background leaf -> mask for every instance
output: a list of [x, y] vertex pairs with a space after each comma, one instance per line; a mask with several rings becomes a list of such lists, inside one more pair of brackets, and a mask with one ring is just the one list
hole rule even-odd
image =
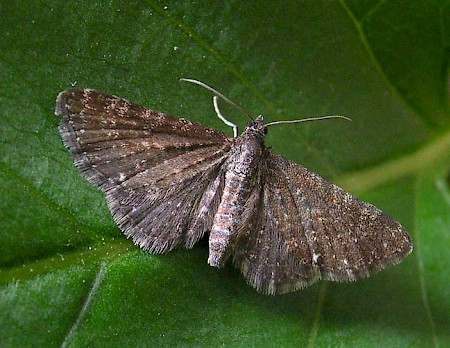
[[[450, 1], [304, 1], [278, 2], [265, 0], [256, 2], [104, 1], [58, 2], [0, 1], [2, 24], [0, 46], [0, 177], [2, 197], [0, 201], [0, 341], [1, 347], [32, 346], [219, 346], [429, 346], [450, 345], [449, 289], [450, 201], [449, 185], [450, 157], [450, 123], [448, 77]], [[53, 111], [56, 94], [71, 85], [100, 89], [159, 110], [183, 117], [232, 133], [214, 114], [209, 92], [177, 81], [181, 77], [191, 77], [209, 83], [254, 114], [264, 114], [266, 121], [332, 114], [348, 115], [354, 122], [329, 121], [271, 128], [267, 142], [279, 153], [310, 168], [391, 214], [411, 232], [416, 249], [402, 264], [353, 284], [319, 283], [304, 290], [274, 298], [257, 294], [231, 265], [217, 271], [206, 264], [207, 248], [205, 240], [190, 251], [180, 250], [161, 256], [147, 255], [124, 238], [111, 219], [102, 195], [79, 175], [61, 141]], [[224, 104], [222, 111], [242, 128], [248, 120]]]

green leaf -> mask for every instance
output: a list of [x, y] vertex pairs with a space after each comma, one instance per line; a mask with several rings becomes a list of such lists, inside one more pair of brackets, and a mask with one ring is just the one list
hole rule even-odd
[[[48, 346], [311, 346], [450, 346], [448, 305], [450, 301], [449, 253], [450, 237], [450, 119], [448, 67], [450, 40], [450, 1], [348, 1], [168, 2], [142, 1], [38, 2], [0, 1], [2, 23], [0, 46], [0, 178], [2, 195], [0, 205], [0, 347]], [[402, 264], [352, 284], [320, 282], [304, 290], [277, 297], [260, 295], [248, 286], [239, 272], [230, 265], [220, 270], [207, 266], [207, 244], [203, 241], [191, 250], [178, 250], [158, 257], [141, 251], [124, 238], [108, 213], [103, 194], [84, 180], [75, 167], [57, 132], [58, 118], [53, 113], [56, 94], [71, 85], [101, 89], [147, 106], [232, 133], [214, 114], [210, 92], [177, 81], [182, 77], [195, 78], [212, 85], [255, 115], [263, 113], [266, 121], [336, 114], [352, 117], [352, 123], [339, 120], [272, 127], [266, 142], [278, 153], [304, 165], [386, 211], [410, 230], [416, 249]], [[221, 111], [242, 128], [248, 119], [224, 104]]]

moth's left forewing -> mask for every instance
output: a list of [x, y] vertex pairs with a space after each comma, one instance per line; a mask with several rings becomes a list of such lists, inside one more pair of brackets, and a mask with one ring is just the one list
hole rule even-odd
[[322, 278], [338, 281], [351, 281], [363, 276], [367, 276], [390, 265], [396, 264], [412, 251], [412, 244], [408, 232], [396, 221], [373, 205], [362, 201], [316, 174], [301, 166], [276, 155], [270, 156], [273, 165], [279, 168], [279, 175], [284, 177], [296, 202], [296, 206], [302, 219], [302, 224], [312, 252], [313, 264], [320, 269]]
[[262, 165], [262, 191], [257, 225], [241, 239], [234, 256], [235, 264], [240, 267], [249, 282], [261, 292], [272, 294], [277, 294], [291, 291], [307, 286], [321, 278], [336, 281], [352, 281], [399, 262], [413, 249], [409, 235], [401, 225], [371, 204], [363, 202], [312, 172], [267, 150]]
[[247, 281], [260, 292], [267, 294], [281, 294], [305, 287], [320, 278], [320, 271], [316, 268], [312, 267], [311, 254], [294, 198], [291, 193], [289, 187], [283, 179], [277, 166], [273, 166], [271, 160], [272, 152], [267, 150], [260, 165], [259, 201], [254, 204], [254, 211], [247, 231], [239, 239], [233, 253], [233, 262], [242, 272]]

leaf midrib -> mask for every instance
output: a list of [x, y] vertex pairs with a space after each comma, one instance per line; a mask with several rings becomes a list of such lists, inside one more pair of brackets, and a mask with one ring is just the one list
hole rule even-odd
[[421, 147], [415, 151], [393, 160], [385, 162], [371, 168], [352, 173], [347, 173], [340, 177], [336, 178], [335, 182], [348, 191], [353, 192], [362, 192], [370, 190], [386, 183], [395, 181], [405, 176], [417, 173], [439, 161], [450, 153], [450, 130], [441, 136]]

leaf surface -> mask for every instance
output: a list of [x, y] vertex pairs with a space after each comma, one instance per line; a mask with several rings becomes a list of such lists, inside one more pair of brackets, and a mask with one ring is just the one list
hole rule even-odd
[[[106, 1], [76, 2], [55, 2], [0, 1], [2, 24], [0, 46], [0, 177], [2, 197], [0, 206], [0, 346], [4, 347], [33, 346], [243, 346], [450, 346], [449, 288], [450, 202], [449, 184], [450, 160], [450, 123], [448, 77], [450, 1], [346, 1], [254, 2]], [[177, 81], [181, 77], [198, 79], [212, 85], [255, 115], [263, 114], [266, 121], [336, 114], [352, 117], [352, 124], [341, 120], [271, 127], [266, 141], [277, 153], [304, 165], [386, 211], [410, 230], [416, 249], [402, 264], [351, 285], [321, 282], [304, 290], [273, 298], [256, 293], [232, 265], [218, 270], [207, 266], [207, 246], [204, 240], [192, 250], [179, 250], [159, 256], [145, 254], [124, 238], [111, 218], [102, 195], [79, 175], [57, 131], [58, 119], [53, 113], [56, 94], [72, 85], [99, 89], [165, 112], [190, 119], [233, 134], [214, 114], [210, 92]], [[222, 112], [242, 130], [248, 119], [222, 103]]]

